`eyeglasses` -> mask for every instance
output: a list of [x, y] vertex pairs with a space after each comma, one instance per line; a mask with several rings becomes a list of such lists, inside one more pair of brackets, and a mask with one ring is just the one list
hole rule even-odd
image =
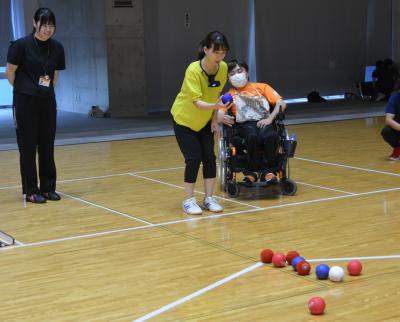
[[240, 67], [241, 68], [239, 68], [235, 70], [230, 71], [228, 74], [230, 76], [234, 76], [235, 74], [239, 74], [245, 71], [245, 69]]
[[220, 81], [216, 80], [215, 79], [215, 75], [207, 75], [208, 79], [208, 87], [219, 87], [221, 85]]

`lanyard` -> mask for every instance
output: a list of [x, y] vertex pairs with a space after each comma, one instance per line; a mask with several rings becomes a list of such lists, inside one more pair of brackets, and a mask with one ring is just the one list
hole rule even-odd
[[[47, 74], [47, 69], [49, 61], [50, 53], [50, 39], [47, 41], [49, 41], [47, 45], [47, 55], [46, 60], [44, 65], [41, 59], [40, 60], [40, 63], [44, 72], [45, 77]], [[42, 55], [41, 50], [37, 41], [36, 37], [33, 35], [34, 40], [39, 53], [40, 58], [43, 58], [42, 57]]]

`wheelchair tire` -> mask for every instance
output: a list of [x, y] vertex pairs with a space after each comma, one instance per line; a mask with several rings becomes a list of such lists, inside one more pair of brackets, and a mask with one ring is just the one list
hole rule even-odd
[[239, 196], [240, 192], [240, 187], [237, 183], [233, 182], [228, 182], [227, 187], [227, 191], [229, 196], [233, 198], [235, 198]]
[[296, 182], [291, 179], [287, 178], [283, 180], [282, 180], [281, 184], [280, 182], [282, 194], [285, 195], [289, 196], [293, 196], [296, 194], [297, 190], [297, 186]]
[[218, 173], [221, 191], [226, 191], [227, 187], [227, 156], [226, 143], [225, 141], [222, 137], [219, 142], [219, 156], [218, 154], [219, 162]]

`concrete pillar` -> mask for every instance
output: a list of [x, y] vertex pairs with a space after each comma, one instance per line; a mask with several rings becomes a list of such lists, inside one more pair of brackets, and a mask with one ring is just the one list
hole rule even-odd
[[132, 7], [115, 8], [113, 5], [115, 1], [111, 0], [105, 0], [106, 33], [107, 49], [108, 78], [109, 98], [109, 110], [112, 117], [130, 117], [143, 115], [147, 115], [146, 104], [145, 75], [144, 40], [143, 0], [132, 0]]

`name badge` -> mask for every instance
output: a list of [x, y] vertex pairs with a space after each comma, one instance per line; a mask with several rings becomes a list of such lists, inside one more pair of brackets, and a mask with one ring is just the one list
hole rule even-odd
[[42, 86], [46, 87], [50, 87], [50, 82], [51, 80], [49, 76], [47, 75], [43, 75], [45, 76], [40, 76], [39, 81], [39, 85]]

